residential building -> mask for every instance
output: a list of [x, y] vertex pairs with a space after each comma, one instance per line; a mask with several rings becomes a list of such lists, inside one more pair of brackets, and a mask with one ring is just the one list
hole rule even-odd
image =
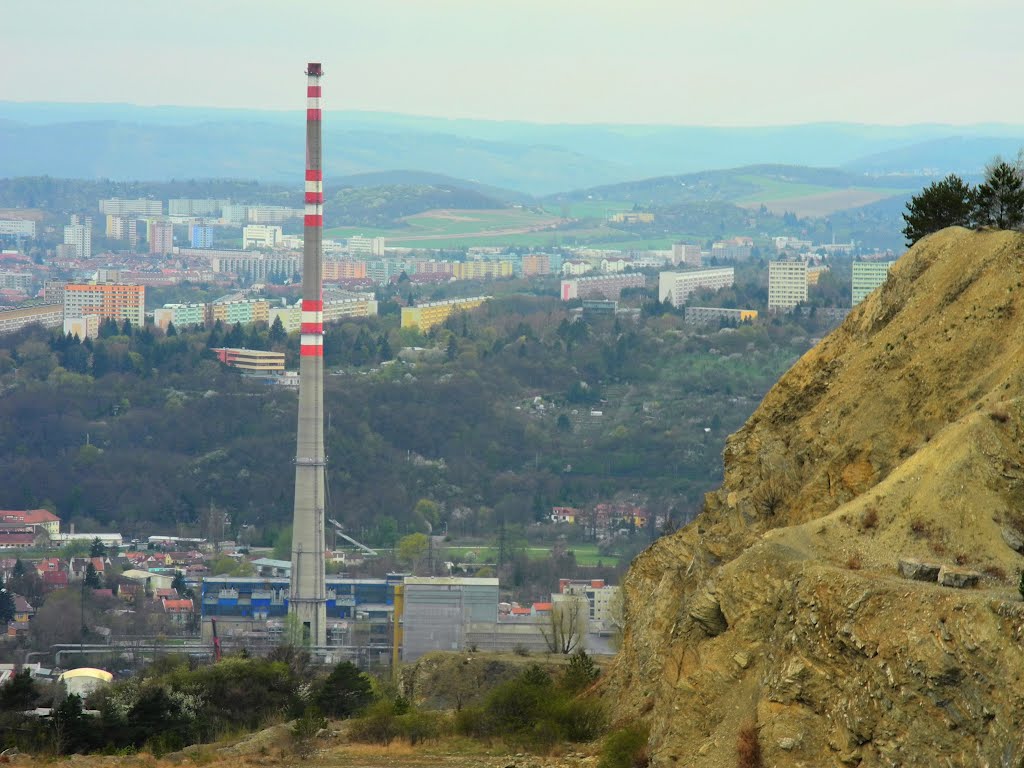
[[213, 350], [221, 362], [227, 365], [249, 373], [284, 373], [285, 356], [283, 352], [241, 349], [235, 348], [217, 348]]
[[[323, 307], [323, 323], [328, 324], [338, 322], [346, 318], [376, 316], [378, 312], [378, 304], [373, 293], [344, 293], [340, 294], [329, 294], [325, 297]], [[301, 326], [301, 301], [296, 301], [293, 305], [284, 307], [271, 307], [267, 320], [271, 325], [279, 316], [286, 331], [290, 333], [299, 330]]]
[[889, 272], [896, 261], [853, 261], [852, 266], [852, 288], [851, 305], [855, 306], [886, 281]]
[[191, 248], [208, 249], [212, 248], [214, 233], [213, 227], [207, 225], [197, 224], [193, 224], [190, 228], [190, 244]]
[[354, 255], [383, 257], [385, 246], [385, 239], [378, 237], [371, 238], [359, 235], [348, 237], [347, 244], [347, 248], [350, 255]]
[[579, 298], [601, 298], [617, 300], [621, 298], [622, 290], [626, 288], [645, 288], [646, 278], [642, 273], [626, 273], [580, 277], [561, 281], [561, 301], [568, 301]]
[[158, 220], [150, 222], [148, 235], [149, 239], [149, 253], [156, 255], [165, 255], [170, 254], [173, 250], [173, 224], [169, 221]]
[[366, 262], [366, 268], [367, 276], [376, 283], [381, 284], [386, 284], [394, 277], [399, 276], [406, 268], [406, 262], [399, 260], [386, 258]]
[[659, 276], [659, 301], [671, 303], [675, 307], [682, 307], [693, 293], [699, 290], [717, 291], [723, 288], [734, 286], [735, 280], [735, 271], [733, 267], [721, 267], [696, 270], [661, 272]]
[[27, 293], [31, 290], [34, 279], [33, 273], [27, 272], [18, 272], [0, 271], [0, 289], [13, 290]]
[[102, 319], [113, 319], [117, 321], [129, 320], [133, 325], [140, 326], [144, 323], [145, 293], [145, 286], [116, 284], [67, 284], [64, 289], [64, 318], [78, 318], [92, 314], [98, 315]]
[[747, 237], [737, 237], [727, 240], [713, 243], [711, 251], [711, 256], [720, 260], [731, 261], [745, 261], [750, 259], [752, 252], [753, 242], [751, 238]]
[[194, 612], [194, 606], [191, 598], [181, 598], [161, 597], [161, 608], [173, 624], [180, 625], [188, 624]]
[[[301, 273], [302, 261], [301, 256], [286, 254], [266, 254], [238, 251], [236, 255], [216, 255], [211, 260], [211, 267], [215, 273], [229, 273], [237, 275], [239, 278], [253, 282], [267, 282], [274, 279], [291, 280], [297, 273]], [[217, 250], [217, 254], [226, 254], [227, 252]]]
[[88, 217], [81, 218], [74, 214], [70, 218], [70, 224], [64, 227], [64, 244], [74, 249], [74, 257], [78, 259], [91, 259], [92, 218]]
[[133, 215], [140, 216], [163, 216], [163, 204], [161, 200], [138, 199], [124, 199], [114, 198], [99, 201], [99, 212], [106, 215], [125, 216]]
[[401, 328], [417, 327], [420, 331], [425, 332], [442, 323], [452, 314], [457, 311], [468, 311], [479, 306], [492, 297], [486, 296], [424, 303], [419, 305], [408, 307], [403, 307], [401, 311]]
[[99, 334], [100, 318], [98, 314], [90, 314], [75, 318], [68, 318], [64, 320], [63, 329], [65, 335], [77, 336], [81, 340], [88, 338], [97, 338]]
[[619, 257], [603, 258], [600, 264], [600, 271], [607, 274], [624, 272], [627, 266], [632, 263], [623, 258]]
[[557, 597], [562, 596], [580, 597], [586, 600], [588, 605], [589, 633], [609, 633], [615, 630], [617, 624], [621, 623], [621, 616], [616, 616], [616, 599], [619, 594], [620, 587], [607, 585], [603, 579], [588, 580], [559, 579], [559, 595], [553, 595], [553, 602], [558, 602]]
[[36, 221], [27, 219], [0, 219], [0, 237], [21, 237], [34, 238], [36, 235]]
[[791, 261], [773, 261], [769, 263], [768, 309], [791, 309], [797, 305], [807, 301], [808, 293], [807, 270], [807, 262], [799, 260]]
[[587, 273], [593, 271], [593, 265], [587, 261], [583, 260], [566, 260], [562, 262], [561, 271], [562, 275], [567, 276], [579, 276]]
[[222, 206], [221, 213], [221, 219], [228, 224], [237, 225], [242, 225], [248, 221], [248, 206], [239, 204], [231, 204], [229, 203]]
[[736, 309], [712, 307], [692, 307], [685, 307], [684, 322], [693, 325], [711, 325], [723, 322], [737, 324], [755, 320], [758, 316], [758, 311], [749, 309]]
[[55, 537], [59, 532], [60, 518], [49, 510], [43, 509], [33, 509], [31, 510], [0, 510], [0, 524], [23, 526], [34, 529], [39, 529], [45, 531], [48, 537]]
[[201, 303], [172, 304], [166, 304], [161, 308], [154, 310], [154, 321], [157, 326], [166, 331], [172, 322], [176, 328], [194, 327], [203, 325], [206, 321], [206, 305]]
[[219, 216], [224, 205], [228, 204], [228, 200], [206, 199], [169, 199], [168, 204], [168, 215], [173, 216], [190, 217], [194, 216], [205, 217], [214, 217]]
[[531, 254], [522, 257], [522, 273], [524, 277], [530, 277], [547, 275], [551, 273], [550, 257], [546, 254]]
[[489, 279], [495, 279], [505, 277], [511, 277], [513, 273], [513, 266], [511, 260], [498, 260], [496, 261], [478, 261], [456, 262], [452, 263], [452, 275], [456, 280]]
[[688, 267], [698, 268], [702, 266], [701, 250], [699, 245], [683, 243], [674, 243], [672, 247], [672, 261], [673, 265], [682, 265]]
[[818, 284], [822, 275], [830, 270], [830, 266], [823, 264], [808, 264], [807, 271], [807, 278], [808, 286], [814, 286]]
[[265, 205], [251, 205], [247, 207], [246, 216], [246, 221], [251, 224], [279, 224], [290, 219], [301, 218], [304, 214], [304, 209], [300, 208], [289, 208], [281, 206]]
[[139, 220], [134, 216], [124, 216], [106, 215], [106, 236], [112, 239], [123, 240], [127, 239], [130, 248], [133, 249], [137, 246], [138, 236], [137, 226]]
[[0, 307], [0, 334], [13, 332], [33, 323], [39, 323], [47, 328], [56, 328], [62, 326], [64, 318], [64, 304], [51, 304], [9, 309]]
[[254, 249], [271, 249], [276, 248], [282, 237], [282, 227], [273, 225], [251, 224], [243, 227], [242, 244], [243, 250]]
[[354, 279], [362, 279], [367, 277], [366, 261], [361, 261], [349, 259], [325, 259], [322, 264], [322, 279], [326, 282]]
[[269, 322], [269, 302], [264, 299], [230, 299], [226, 300], [218, 300], [206, 305], [205, 323], [210, 326], [219, 321], [226, 326], [232, 326], [238, 323], [245, 325], [255, 322]]

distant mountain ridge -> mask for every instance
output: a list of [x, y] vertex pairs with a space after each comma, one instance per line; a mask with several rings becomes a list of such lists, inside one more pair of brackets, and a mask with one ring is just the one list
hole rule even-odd
[[[463, 178], [484, 186], [541, 195], [653, 177], [769, 163], [841, 168], [855, 174], [962, 173], [976, 173], [996, 154], [1015, 154], [1014, 148], [1024, 143], [1024, 127], [1008, 125], [945, 126], [941, 125], [883, 126], [830, 123], [764, 127], [718, 127], [639, 125], [569, 125], [439, 118], [381, 113], [327, 111], [324, 127], [326, 173], [336, 178], [398, 169]], [[303, 163], [302, 110], [282, 111], [91, 104], [0, 102], [0, 176], [50, 176], [111, 179], [254, 178], [267, 182], [290, 182]]]

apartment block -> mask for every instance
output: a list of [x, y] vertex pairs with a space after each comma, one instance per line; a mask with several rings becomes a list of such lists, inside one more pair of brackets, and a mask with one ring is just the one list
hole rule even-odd
[[23, 237], [34, 238], [36, 235], [36, 222], [32, 220], [8, 219], [0, 219], [0, 237]]
[[206, 321], [206, 305], [202, 303], [179, 303], [177, 304], [166, 304], [161, 308], [154, 310], [154, 323], [165, 331], [172, 322], [176, 328], [194, 327], [204, 325]]
[[522, 257], [522, 273], [524, 277], [530, 277], [546, 275], [551, 273], [550, 257], [546, 254], [530, 254]]
[[768, 309], [791, 309], [797, 305], [807, 301], [808, 295], [808, 266], [806, 261], [769, 261]]
[[74, 249], [74, 257], [78, 259], [86, 259], [91, 258], [92, 217], [81, 218], [73, 214], [70, 218], [70, 224], [64, 227], [64, 244]]
[[385, 239], [378, 237], [372, 238], [358, 235], [349, 237], [347, 241], [347, 249], [351, 255], [357, 255], [383, 257], [385, 246]]
[[168, 204], [168, 215], [185, 217], [196, 216], [204, 216], [213, 217], [219, 215], [224, 205], [228, 204], [228, 200], [208, 199], [169, 199]]
[[682, 307], [692, 294], [699, 290], [709, 290], [714, 291], [724, 288], [733, 286], [735, 282], [735, 271], [733, 267], [725, 267], [695, 270], [660, 272], [659, 277], [659, 301], [671, 303], [675, 307]]
[[238, 255], [227, 255], [227, 251], [214, 251], [215, 255], [211, 260], [211, 268], [216, 273], [229, 273], [252, 282], [265, 282], [274, 277], [289, 279], [301, 271], [301, 257], [296, 255], [248, 253], [241, 251], [233, 252]]
[[277, 247], [282, 237], [282, 230], [280, 226], [273, 225], [251, 224], [243, 228], [242, 239], [242, 250], [253, 249], [272, 249]]
[[149, 251], [151, 254], [164, 256], [173, 252], [173, 224], [168, 221], [152, 221], [149, 226]]
[[67, 284], [64, 289], [64, 318], [78, 318], [92, 314], [98, 315], [101, 319], [128, 320], [134, 325], [140, 326], [144, 323], [145, 286], [116, 284]]
[[45, 304], [36, 306], [9, 309], [0, 307], [0, 334], [13, 332], [37, 322], [47, 328], [56, 328], [62, 326], [64, 317], [64, 308], [62, 304]]
[[213, 238], [214, 234], [213, 227], [204, 225], [192, 225], [190, 228], [190, 247], [200, 249], [210, 249], [213, 245]]
[[852, 288], [851, 305], [855, 306], [865, 299], [868, 295], [883, 284], [887, 278], [894, 261], [854, 261], [852, 265]]
[[693, 325], [712, 325], [723, 322], [738, 324], [743, 322], [756, 320], [759, 312], [749, 309], [737, 309], [713, 307], [689, 307], [685, 307], [684, 322]]
[[410, 307], [403, 307], [401, 311], [401, 328], [417, 327], [421, 331], [425, 332], [442, 323], [452, 314], [457, 311], [467, 311], [480, 306], [491, 297], [485, 296], [426, 303]]
[[731, 261], [743, 261], [751, 259], [753, 243], [752, 239], [747, 237], [737, 237], [727, 240], [713, 243], [711, 251], [711, 256], [720, 260]]
[[269, 322], [269, 303], [264, 299], [242, 299], [240, 300], [217, 301], [207, 305], [206, 322], [211, 325], [219, 321], [224, 325], [232, 326], [238, 323], [245, 325], [255, 322]]
[[[340, 321], [348, 318], [377, 316], [378, 310], [378, 304], [372, 293], [353, 293], [340, 296], [328, 296], [324, 298], [323, 315], [323, 323], [328, 324]], [[272, 324], [280, 317], [283, 326], [287, 332], [299, 331], [301, 324], [301, 303], [297, 301], [293, 305], [282, 307], [270, 307], [268, 322]]]
[[33, 274], [26, 272], [22, 272], [0, 271], [0, 289], [5, 289], [19, 291], [27, 293], [31, 290], [33, 283]]
[[626, 288], [644, 288], [647, 280], [642, 273], [619, 273], [614, 274], [580, 277], [561, 281], [561, 301], [569, 301], [575, 299], [593, 298], [598, 299], [602, 298], [616, 300], [620, 299], [622, 291]]
[[340, 280], [353, 279], [362, 279], [367, 277], [367, 273], [366, 262], [354, 260], [336, 259], [324, 259], [322, 266], [322, 279], [327, 282]]
[[247, 222], [251, 224], [279, 224], [285, 221], [296, 218], [301, 218], [304, 213], [304, 209], [300, 208], [289, 208], [281, 206], [263, 205], [251, 205], [247, 207], [246, 217]]
[[124, 199], [114, 198], [99, 201], [99, 207], [100, 213], [105, 215], [124, 216], [134, 215], [139, 216], [163, 216], [163, 204], [161, 200], [138, 199]]
[[672, 247], [672, 261], [674, 265], [682, 265], [686, 267], [691, 267], [698, 268], [702, 266], [701, 250], [699, 245], [683, 243], [674, 243]]
[[99, 334], [100, 318], [97, 314], [91, 314], [76, 318], [67, 318], [64, 320], [63, 329], [65, 335], [77, 336], [80, 340], [84, 340], [88, 338], [97, 338]]
[[453, 262], [452, 267], [452, 276], [458, 280], [485, 279], [495, 279], [505, 277], [511, 277], [513, 273], [513, 266], [511, 260], [498, 260], [496, 261], [481, 261]]

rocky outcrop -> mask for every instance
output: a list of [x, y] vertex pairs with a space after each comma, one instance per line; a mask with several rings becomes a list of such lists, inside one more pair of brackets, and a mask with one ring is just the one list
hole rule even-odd
[[951, 229], [927, 238], [899, 260], [889, 281], [782, 378], [740, 431], [726, 442], [724, 485], [709, 496], [696, 523], [658, 542], [634, 561], [625, 583], [627, 622], [624, 643], [606, 687], [624, 718], [643, 717], [651, 724], [653, 766], [735, 767], [737, 738], [743, 724], [754, 721], [767, 766], [1024, 766], [1024, 606], [1013, 582], [1024, 561], [1008, 531], [1024, 530], [1024, 308], [1024, 235]]

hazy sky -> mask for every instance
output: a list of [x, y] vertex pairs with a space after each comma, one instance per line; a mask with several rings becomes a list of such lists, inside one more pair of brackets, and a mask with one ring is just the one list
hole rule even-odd
[[1022, 0], [527, 0], [78, 0], [8, 0], [5, 4], [0, 100], [119, 102], [294, 109], [304, 98], [302, 70], [307, 60], [323, 61], [325, 108], [553, 122], [609, 122], [738, 125], [786, 124], [828, 120], [894, 124], [917, 122], [1024, 122], [1024, 103], [1013, 84], [1024, 71], [1024, 47], [1018, 41], [1024, 17]]

